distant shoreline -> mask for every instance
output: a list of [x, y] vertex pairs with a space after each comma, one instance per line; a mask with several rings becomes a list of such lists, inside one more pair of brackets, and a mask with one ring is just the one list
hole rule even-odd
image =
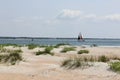
[[[68, 38], [58, 37], [0, 37], [0, 39], [77, 39], [77, 37], [75, 38], [76, 37], [72, 38]], [[102, 40], [109, 40], [107, 39], [112, 40], [120, 40], [120, 38], [83, 38], [86, 39], [90, 39], [88, 40], [92, 39], [99, 40], [97, 39]]]

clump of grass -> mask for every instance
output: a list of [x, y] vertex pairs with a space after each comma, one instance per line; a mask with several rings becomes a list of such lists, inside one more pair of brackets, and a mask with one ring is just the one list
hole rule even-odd
[[20, 53], [24, 52], [20, 49], [16, 50], [9, 50], [8, 53]]
[[11, 63], [9, 64], [14, 65], [18, 62], [22, 60], [22, 56], [20, 52], [21, 51], [14, 50], [16, 51], [11, 51], [10, 53], [2, 54], [0, 54], [0, 62], [3, 63]]
[[0, 49], [0, 53], [5, 52], [9, 51], [8, 50], [2, 47]]
[[3, 47], [1, 48], [0, 49], [0, 53], [8, 53], [15, 52], [22, 53], [22, 50], [21, 49], [17, 50], [10, 50]]
[[28, 45], [28, 49], [33, 49], [39, 46], [35, 44], [28, 44], [27, 47]]
[[60, 52], [64, 52], [64, 53], [68, 51], [75, 51], [75, 48], [73, 47], [66, 47]]
[[72, 59], [70, 57], [69, 59], [65, 59], [62, 63], [61, 66], [64, 67], [68, 67], [66, 66], [71, 65]]
[[55, 46], [47, 46], [45, 49], [46, 54], [47, 53], [50, 53], [51, 51], [54, 47]]
[[12, 53], [10, 53], [6, 58], [5, 62], [9, 62], [11, 65], [15, 65], [17, 62], [22, 60], [22, 57], [20, 53], [14, 52]]
[[78, 54], [89, 53], [89, 51], [87, 50], [82, 50], [78, 51]]
[[76, 57], [75, 58], [71, 58], [67, 59], [62, 62], [61, 66], [66, 68], [69, 69], [83, 68], [85, 68], [91, 65], [87, 63], [89, 62], [86, 62], [84, 61], [80, 58]]
[[110, 69], [117, 72], [120, 72], [120, 61], [116, 61], [118, 62], [111, 62], [110, 65]]
[[98, 58], [99, 63], [100, 62], [107, 62], [111, 59], [109, 58], [104, 55], [100, 56]]
[[39, 55], [45, 54], [45, 52], [43, 51], [39, 51], [41, 50], [38, 51], [34, 54]]
[[53, 55], [55, 54], [50, 51], [55, 47], [51, 46], [47, 46], [44, 51], [39, 51], [34, 54], [39, 55], [45, 55], [48, 54]]
[[57, 48], [64, 45], [69, 45], [71, 44], [62, 43], [58, 43], [60, 44], [56, 44], [55, 47], [56, 48]]
[[53, 56], [55, 54], [51, 52], [47, 53], [44, 51], [39, 51], [34, 54], [39, 55], [44, 55], [48, 54]]
[[110, 58], [104, 55], [100, 55], [102, 56], [93, 56], [85, 57], [81, 57], [84, 61], [93, 62], [106, 62], [111, 61], [109, 60], [113, 58]]
[[[107, 62], [111, 60], [114, 60], [114, 56], [113, 58], [103, 55], [99, 56], [83, 56], [70, 58], [66, 59], [62, 62], [61, 66], [66, 68], [69, 69], [80, 68], [84, 68], [92, 65], [91, 64], [91, 62]], [[116, 70], [114, 71], [119, 71], [120, 73], [120, 61], [118, 62], [111, 62], [110, 65], [111, 69]], [[118, 58], [115, 58], [115, 60], [118, 60]], [[88, 64], [89, 62], [90, 64]]]

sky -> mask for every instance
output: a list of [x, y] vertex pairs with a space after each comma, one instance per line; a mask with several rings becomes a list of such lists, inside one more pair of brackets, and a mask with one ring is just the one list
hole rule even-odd
[[80, 32], [82, 33], [83, 37], [88, 38], [120, 38], [120, 0], [0, 0], [0, 36], [13, 37], [64, 37], [62, 38], [68, 37], [66, 38], [73, 37], [77, 37]]

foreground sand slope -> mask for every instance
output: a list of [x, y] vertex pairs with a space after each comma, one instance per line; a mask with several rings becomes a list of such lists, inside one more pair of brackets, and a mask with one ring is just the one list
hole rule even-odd
[[[56, 56], [45, 55], [35, 56], [33, 53], [38, 50], [39, 50], [38, 48], [33, 50], [28, 50], [27, 47], [22, 47], [23, 54], [25, 61], [18, 64], [14, 66], [4, 65], [0, 65], [0, 80], [120, 80], [120, 74], [114, 72], [110, 70], [109, 71], [109, 67], [107, 63], [97, 62], [93, 64], [95, 65], [86, 69], [78, 69], [70, 70], [60, 67], [61, 61], [62, 61], [67, 57], [65, 56], [74, 55], [68, 52], [67, 54], [65, 53], [61, 53], [61, 54], [56, 50], [57, 53]], [[91, 52], [87, 55], [93, 55], [110, 54], [120, 56], [120, 48], [118, 47], [88, 47], [87, 49]], [[79, 46], [78, 49], [81, 49]]]

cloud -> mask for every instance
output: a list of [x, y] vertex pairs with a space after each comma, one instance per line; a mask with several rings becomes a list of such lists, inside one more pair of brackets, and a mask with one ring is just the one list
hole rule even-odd
[[104, 16], [104, 19], [109, 20], [114, 20], [112, 21], [116, 20], [118, 21], [119, 19], [120, 21], [120, 14], [112, 14], [110, 15]]
[[83, 11], [79, 10], [69, 9], [62, 9], [64, 10], [60, 11], [58, 16], [57, 17], [58, 20], [79, 20], [77, 19], [82, 20], [87, 20], [100, 21], [120, 21], [120, 14], [110, 14], [102, 15], [104, 16], [99, 15], [92, 13], [94, 14], [88, 13], [86, 15], [85, 11], [83, 14]]
[[79, 10], [66, 9], [63, 9], [59, 14], [57, 17], [57, 18], [62, 19], [74, 19], [79, 18], [82, 14], [83, 13]]

